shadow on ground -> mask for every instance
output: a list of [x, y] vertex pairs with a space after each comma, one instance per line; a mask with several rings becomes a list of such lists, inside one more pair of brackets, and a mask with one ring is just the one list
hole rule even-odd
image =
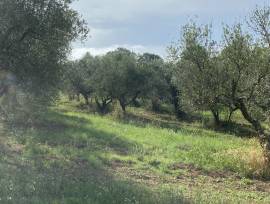
[[136, 114], [129, 112], [127, 112], [123, 117], [119, 118], [119, 120], [121, 123], [132, 124], [139, 127], [145, 127], [150, 124], [151, 125], [162, 128], [172, 129], [176, 131], [182, 126], [180, 122], [174, 119], [171, 119], [171, 117], [172, 116], [159, 114], [158, 117], [152, 117], [154, 116]]
[[207, 128], [214, 130], [218, 132], [235, 135], [235, 136], [249, 138], [255, 137], [257, 134], [255, 130], [249, 125], [245, 124], [241, 124], [234, 122], [222, 122], [220, 126], [216, 127], [212, 126], [208, 127], [206, 125], [206, 129]]
[[51, 146], [61, 146], [72, 147], [82, 149], [86, 148], [90, 151], [101, 151], [103, 152], [108, 150], [123, 154], [128, 154], [129, 150], [136, 144], [134, 144], [122, 139], [116, 135], [109, 133], [105, 131], [95, 129], [91, 123], [91, 121], [81, 117], [75, 116], [71, 116], [63, 114], [56, 112], [51, 112], [49, 117], [47, 116], [45, 120], [40, 121], [35, 124], [35, 130], [33, 134], [33, 139], [35, 143], [42, 143]]
[[[183, 121], [187, 125], [196, 122], [202, 123], [202, 128], [205, 129], [212, 130], [218, 132], [232, 135], [240, 137], [245, 137], [250, 138], [256, 136], [256, 133], [250, 125], [245, 124], [241, 124], [234, 122], [222, 122], [219, 126], [215, 126], [212, 121], [203, 122], [203, 118], [198, 116], [191, 116], [188, 118], [183, 120], [179, 120], [169, 115], [163, 114], [158, 114], [154, 113], [154, 115], [149, 115], [139, 114], [131, 112], [127, 112], [124, 116], [118, 119], [121, 123], [128, 124], [132, 124], [139, 127], [145, 127], [148, 125], [152, 125], [156, 127], [164, 128], [174, 130], [172, 131], [176, 132], [180, 130], [189, 131], [183, 125]], [[194, 131], [190, 130], [191, 134]]]
[[181, 194], [167, 189], [154, 189], [146, 186], [122, 179], [111, 173], [105, 163], [108, 162], [102, 155], [107, 152], [114, 152], [120, 154], [128, 154], [135, 144], [121, 139], [116, 135], [103, 131], [95, 129], [89, 120], [75, 116], [70, 116], [57, 112], [51, 111], [43, 116], [43, 120], [36, 121], [34, 129], [26, 135], [25, 144], [16, 149], [16, 144], [7, 144], [1, 143], [0, 160], [0, 194], [1, 202], [6, 203], [19, 203], [24, 204], [39, 203], [43, 204], [47, 203], [98, 204], [103, 204], [156, 203], [189, 203], [183, 199]]

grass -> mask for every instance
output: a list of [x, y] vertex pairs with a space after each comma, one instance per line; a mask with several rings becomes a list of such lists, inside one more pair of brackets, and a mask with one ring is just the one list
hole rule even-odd
[[42, 115], [42, 120], [36, 123], [34, 128], [15, 140], [13, 136], [3, 138], [0, 143], [2, 145], [0, 161], [0, 198], [3, 203], [103, 203], [266, 203], [270, 202], [269, 192], [270, 183], [253, 179], [267, 177], [268, 173], [263, 161], [259, 145], [256, 139], [235, 137], [235, 135], [203, 128], [199, 122], [189, 123], [180, 122], [165, 114], [156, 114], [140, 109], [130, 109], [124, 119], [119, 119], [114, 116], [101, 116], [78, 109], [76, 105], [61, 101], [59, 105], [53, 107]]

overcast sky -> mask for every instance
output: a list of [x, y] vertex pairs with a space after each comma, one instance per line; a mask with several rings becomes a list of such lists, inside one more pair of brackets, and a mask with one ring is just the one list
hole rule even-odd
[[73, 3], [72, 7], [77, 10], [87, 22], [90, 29], [90, 34], [87, 40], [83, 43], [78, 42], [74, 43], [72, 54], [73, 58], [79, 58], [87, 51], [94, 55], [103, 54], [118, 47], [124, 47], [139, 53], [146, 52], [151, 52], [166, 57], [166, 47], [179, 38], [180, 28], [191, 18], [196, 18], [199, 23], [212, 23], [214, 32], [214, 37], [218, 39], [221, 35], [222, 31], [222, 23], [231, 25], [238, 21], [249, 14], [254, 9], [256, 5], [263, 5], [270, 1], [260, 0], [77, 0]]

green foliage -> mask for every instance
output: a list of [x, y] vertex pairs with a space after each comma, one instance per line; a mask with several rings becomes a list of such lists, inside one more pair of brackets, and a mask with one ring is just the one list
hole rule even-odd
[[224, 45], [224, 49], [221, 54], [222, 59], [224, 64], [224, 70], [226, 77], [227, 81], [223, 85], [225, 88], [224, 96], [224, 100], [230, 101], [233, 105], [237, 106], [236, 102], [240, 99], [245, 100], [246, 105], [252, 113], [255, 118], [263, 118], [264, 111], [267, 111], [269, 97], [267, 84], [268, 84], [270, 74], [268, 66], [268, 57], [269, 50], [262, 47], [258, 44], [254, 44], [250, 35], [249, 34], [245, 34], [240, 25], [238, 25], [230, 29], [228, 27], [224, 29], [224, 38], [225, 40]]
[[270, 89], [269, 91], [270, 74], [269, 70], [270, 26], [270, 8], [266, 6], [262, 8], [256, 8], [251, 17], [249, 25], [253, 30], [259, 34], [255, 40], [251, 37], [254, 32], [243, 30], [242, 25], [238, 24], [232, 27], [225, 26], [224, 31], [224, 41], [222, 45], [218, 47], [216, 43], [211, 40], [211, 31], [209, 26], [198, 26], [193, 21], [182, 28], [182, 34], [181, 45], [171, 46], [170, 53], [172, 62], [177, 68], [175, 72], [177, 76], [176, 84], [182, 92], [183, 101], [189, 108], [193, 106], [197, 110], [211, 110], [217, 125], [220, 120], [220, 111], [226, 109], [230, 112], [228, 120], [230, 121], [233, 112], [239, 109], [244, 117], [254, 128], [260, 137], [261, 144], [268, 153], [270, 149], [270, 136], [261, 123], [268, 118], [270, 105], [269, 98]]
[[17, 114], [22, 115], [23, 112], [28, 112], [24, 117], [29, 119], [30, 113], [37, 111], [38, 106], [43, 107], [54, 100], [57, 95], [59, 90], [59, 84], [61, 77], [61, 71], [70, 49], [70, 43], [79, 37], [84, 37], [87, 33], [87, 29], [83, 20], [81, 20], [77, 12], [70, 8], [71, 1], [63, 0], [19, 0], [13, 1], [5, 0], [1, 0], [0, 5], [0, 63], [1, 61], [0, 70], [0, 111], [2, 116], [9, 121], [13, 120]]
[[210, 110], [212, 111], [217, 123], [219, 122], [219, 103], [218, 96], [222, 93], [221, 84], [224, 79], [221, 73], [215, 49], [215, 42], [211, 38], [211, 30], [210, 26], [200, 27], [194, 23], [190, 23], [183, 27], [182, 43], [179, 48], [179, 53], [175, 63], [177, 68], [175, 72], [177, 75], [176, 83], [181, 92], [184, 99], [185, 106], [189, 109], [202, 110]]
[[[70, 50], [70, 43], [79, 37], [84, 38], [88, 30], [76, 11], [70, 8], [71, 0], [0, 0], [0, 116], [15, 129], [8, 134], [26, 136], [17, 138], [21, 143], [13, 139], [0, 139], [1, 150], [0, 165], [0, 201], [7, 203], [153, 203], [206, 202], [249, 202], [270, 202], [267, 192], [259, 192], [248, 186], [258, 181], [247, 179], [252, 177], [269, 178], [270, 141], [269, 128], [270, 96], [270, 72], [269, 65], [270, 43], [270, 7], [255, 8], [248, 23], [252, 31], [243, 29], [243, 24], [224, 27], [223, 42], [219, 44], [211, 39], [212, 29], [210, 25], [200, 26], [193, 22], [183, 26], [180, 44], [170, 47], [170, 58], [167, 63], [158, 55], [147, 53], [138, 55], [124, 48], [109, 52], [105, 56], [93, 57], [88, 53], [80, 60], [67, 62], [67, 55]], [[60, 81], [64, 93], [82, 95], [87, 105], [92, 105], [93, 99], [100, 113], [105, 114], [110, 110], [109, 105], [118, 102], [123, 111], [121, 115], [117, 112], [107, 118], [80, 112], [72, 105], [61, 105], [47, 110], [47, 105], [55, 100], [59, 90]], [[202, 111], [202, 123], [209, 123], [209, 115], [211, 111], [220, 132], [204, 128], [198, 121], [188, 124], [180, 122], [170, 115], [156, 114], [162, 110], [162, 104], [167, 107], [173, 104], [176, 116], [183, 119], [187, 111]], [[259, 140], [237, 138], [234, 134], [247, 136], [249, 125], [232, 123], [227, 126], [220, 124], [221, 115], [227, 111], [229, 122], [234, 112], [241, 113], [244, 119], [252, 125], [259, 135]], [[150, 102], [155, 113], [135, 108], [126, 111], [126, 107], [130, 105], [146, 104]], [[226, 185], [225, 189], [230, 191], [221, 194], [215, 189], [219, 186], [220, 178]], [[25, 133], [18, 130], [26, 124], [31, 124]], [[0, 123], [0, 135], [4, 132]], [[215, 183], [206, 183], [209, 179]], [[243, 185], [245, 191], [239, 190]], [[196, 187], [191, 183], [198, 182]]]
[[134, 100], [141, 94], [144, 92], [144, 85], [146, 77], [137, 66], [136, 61], [136, 55], [128, 50], [120, 48], [115, 51], [109, 52], [104, 58], [104, 70], [106, 77], [103, 78], [103, 81], [108, 91], [113, 99], [117, 99], [122, 107], [123, 111], [125, 111], [126, 106], [130, 104]]
[[78, 37], [86, 33], [86, 29], [84, 25], [84, 21], [80, 20], [77, 13], [69, 7], [70, 1], [56, 0], [58, 1], [40, 0], [14, 1], [2, 0], [0, 8], [1, 32], [0, 36], [1, 62], [1, 71], [5, 70], [15, 76], [17, 81], [17, 85], [25, 91], [29, 91], [40, 96], [48, 94], [43, 89], [47, 90], [56, 86], [59, 81], [59, 73], [63, 63], [69, 50], [69, 43]]
[[169, 92], [169, 86], [170, 86], [165, 76], [165, 71], [164, 67], [166, 66], [162, 58], [157, 55], [152, 54], [148, 53], [144, 53], [143, 55], [139, 56], [138, 61], [138, 66], [140, 67], [141, 73], [145, 75], [146, 79], [144, 85], [144, 99], [150, 99], [152, 103], [152, 109], [155, 111], [160, 111], [160, 103], [163, 101], [169, 102], [168, 101], [170, 97]]
[[88, 52], [83, 58], [74, 62], [68, 62], [66, 65], [64, 72], [64, 79], [65, 81], [63, 89], [64, 90], [69, 94], [75, 93], [80, 94], [85, 98], [86, 104], [89, 104], [88, 98], [92, 95], [93, 95], [96, 90], [96, 86], [97, 82], [96, 82], [94, 77], [100, 66], [100, 62], [99, 58], [91, 56]]
[[76, 93], [83, 95], [88, 106], [88, 98], [94, 99], [99, 112], [104, 113], [108, 113], [108, 105], [114, 101], [118, 101], [123, 111], [125, 111], [128, 105], [140, 105], [141, 102], [151, 101], [152, 107], [156, 111], [160, 111], [161, 107], [161, 103], [167, 103], [172, 101], [178, 105], [178, 95], [176, 86], [173, 85], [172, 78], [173, 74], [170, 65], [164, 62], [162, 58], [157, 55], [146, 53], [142, 55], [138, 55], [124, 48], [118, 48], [117, 50], [110, 52], [103, 56], [93, 57], [88, 53], [81, 59], [74, 62], [68, 62], [64, 71], [65, 81], [63, 84], [63, 90], [69, 94]]

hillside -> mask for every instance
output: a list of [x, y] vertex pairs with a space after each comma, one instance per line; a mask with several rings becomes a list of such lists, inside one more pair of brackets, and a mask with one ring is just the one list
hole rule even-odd
[[5, 203], [81, 203], [196, 203], [270, 203], [270, 182], [262, 178], [267, 176], [263, 161], [260, 159], [261, 151], [257, 140], [250, 138], [238, 137], [232, 134], [219, 132], [210, 129], [206, 129], [198, 122], [179, 122], [164, 114], [156, 114], [139, 109], [130, 108], [124, 121], [113, 115], [102, 116], [80, 109], [78, 104], [63, 101], [42, 115], [42, 120], [36, 123], [34, 128], [20, 136], [15, 136], [11, 132], [1, 131], [0, 188], [0, 199]]

